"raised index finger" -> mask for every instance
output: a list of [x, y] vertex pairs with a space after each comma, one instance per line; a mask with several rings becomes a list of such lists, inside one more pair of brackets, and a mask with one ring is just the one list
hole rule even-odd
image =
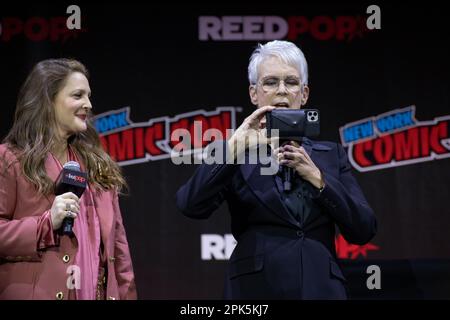
[[271, 106], [266, 106], [259, 108], [254, 111], [250, 116], [250, 117], [252, 120], [256, 119], [260, 120], [265, 114], [267, 112], [272, 110], [276, 108], [277, 107]]

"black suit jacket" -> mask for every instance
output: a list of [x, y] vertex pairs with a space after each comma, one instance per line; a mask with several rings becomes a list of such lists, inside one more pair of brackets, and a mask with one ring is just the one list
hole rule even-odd
[[[335, 253], [335, 227], [336, 223], [347, 241], [356, 244], [365, 244], [376, 234], [376, 219], [361, 190], [351, 173], [351, 169], [345, 151], [341, 145], [329, 142], [313, 142], [306, 138], [302, 145], [323, 174], [325, 186], [322, 192], [317, 191], [312, 197], [321, 209], [315, 211], [301, 224], [289, 212], [283, 203], [276, 185], [275, 176], [260, 175], [260, 165], [245, 164], [241, 165], [225, 164], [201, 165], [187, 183], [177, 191], [177, 205], [184, 215], [197, 219], [208, 218], [224, 201], [228, 202], [232, 226], [232, 232], [237, 241], [237, 245], [230, 258], [225, 284], [225, 297], [233, 299], [346, 299], [345, 279], [337, 263]], [[226, 151], [226, 143], [222, 144]]]

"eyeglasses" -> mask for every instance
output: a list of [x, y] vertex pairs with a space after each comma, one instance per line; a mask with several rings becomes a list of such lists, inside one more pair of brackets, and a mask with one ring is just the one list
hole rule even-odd
[[301, 89], [301, 83], [299, 77], [289, 76], [284, 79], [284, 80], [277, 77], [268, 77], [264, 78], [259, 81], [264, 91], [269, 92], [273, 92], [279, 89], [280, 83], [283, 82], [285, 88], [289, 91], [293, 93], [299, 92]]

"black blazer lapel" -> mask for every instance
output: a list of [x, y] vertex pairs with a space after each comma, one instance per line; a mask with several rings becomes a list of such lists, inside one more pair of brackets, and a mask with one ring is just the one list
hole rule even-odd
[[276, 186], [274, 176], [262, 176], [260, 170], [262, 165], [258, 164], [243, 164], [240, 168], [243, 176], [253, 193], [257, 196], [262, 203], [282, 219], [292, 224], [297, 224], [296, 220], [290, 214], [282, 202]]

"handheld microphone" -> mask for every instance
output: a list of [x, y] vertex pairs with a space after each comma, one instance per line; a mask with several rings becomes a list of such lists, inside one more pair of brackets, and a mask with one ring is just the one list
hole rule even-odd
[[[72, 192], [80, 198], [86, 188], [87, 184], [87, 175], [85, 172], [81, 172], [80, 165], [74, 161], [70, 161], [65, 163], [55, 183], [55, 195], [60, 195], [68, 192]], [[73, 233], [72, 229], [74, 222], [74, 218], [67, 217], [63, 220], [62, 227], [62, 233], [66, 235], [72, 235]]]
[[294, 169], [283, 165], [281, 167], [282, 175], [283, 187], [284, 191], [290, 191], [292, 188], [292, 178], [294, 175]]
[[[284, 191], [290, 191], [292, 188], [292, 181], [295, 175], [295, 171], [293, 168], [283, 165], [281, 165], [281, 176], [283, 184], [283, 187]], [[298, 141], [294, 141], [299, 145], [297, 146], [301, 146], [303, 138], [302, 140], [301, 136], [299, 139], [298, 137]], [[282, 145], [282, 146], [290, 144], [290, 142], [289, 141], [285, 141]]]

